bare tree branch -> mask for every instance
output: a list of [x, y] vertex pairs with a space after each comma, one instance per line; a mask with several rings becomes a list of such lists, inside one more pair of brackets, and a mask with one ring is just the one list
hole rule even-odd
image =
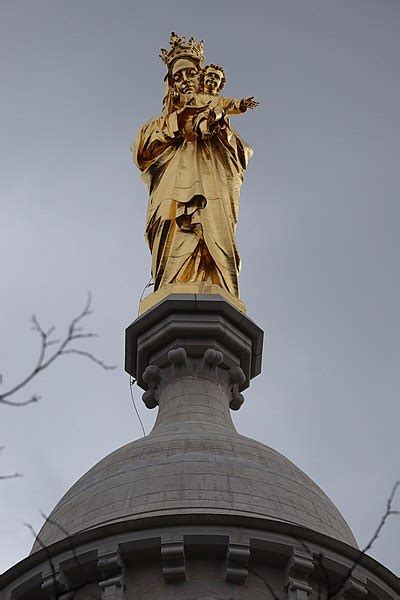
[[[37, 395], [33, 395], [30, 399], [23, 401], [17, 401], [17, 402], [6, 400], [1, 394], [0, 396], [0, 404], [2, 404], [13, 407], [19, 407], [26, 406], [26, 405], [34, 403], [40, 400], [41, 397]], [[9, 395], [11, 394], [6, 394]]]
[[400, 479], [394, 484], [386, 504], [386, 509], [374, 533], [369, 541], [364, 548], [360, 550], [359, 555], [352, 565], [349, 569], [346, 575], [337, 587], [328, 595], [328, 599], [332, 598], [340, 592], [345, 586], [351, 577], [355, 569], [360, 563], [365, 555], [372, 547], [378, 538], [388, 518], [394, 515], [400, 515], [400, 510], [393, 510], [392, 506], [396, 493], [400, 486]]
[[[82, 326], [78, 325], [82, 320], [92, 314], [91, 308], [91, 294], [88, 292], [88, 297], [85, 305], [82, 311], [75, 317], [72, 320], [68, 327], [67, 333], [64, 339], [50, 339], [55, 330], [55, 326], [50, 327], [47, 331], [42, 328], [35, 314], [31, 317], [32, 329], [38, 333], [41, 339], [41, 345], [38, 358], [35, 366], [29, 374], [12, 388], [5, 392], [0, 394], [0, 404], [16, 407], [21, 407], [38, 401], [41, 398], [35, 394], [27, 400], [21, 401], [16, 401], [8, 400], [9, 397], [23, 388], [31, 381], [42, 371], [48, 367], [58, 358], [63, 355], [70, 354], [76, 354], [87, 358], [100, 367], [106, 370], [114, 369], [116, 366], [110, 366], [87, 351], [69, 347], [70, 343], [76, 340], [86, 339], [97, 337], [97, 333], [85, 332]], [[57, 346], [55, 350], [49, 354], [48, 349], [52, 346]]]
[[[374, 533], [364, 548], [360, 550], [358, 555], [345, 575], [334, 588], [333, 583], [331, 579], [329, 571], [324, 563], [325, 556], [322, 552], [313, 558], [321, 571], [327, 591], [325, 598], [328, 600], [335, 598], [344, 588], [352, 576], [355, 569], [362, 561], [367, 552], [370, 550], [378, 538], [388, 518], [394, 515], [400, 515], [400, 510], [393, 510], [392, 506], [397, 491], [400, 487], [400, 481], [396, 481], [386, 502], [386, 509]], [[303, 549], [311, 555], [314, 554], [309, 546], [303, 541], [298, 540]], [[317, 598], [321, 600], [322, 594], [322, 589], [319, 581]]]
[[115, 366], [110, 366], [106, 365], [103, 361], [100, 360], [95, 357], [90, 353], [89, 352], [76, 349], [68, 349], [63, 351], [62, 352], [63, 355], [68, 354], [75, 354], [87, 357], [88, 358], [93, 362], [101, 367], [106, 370], [110, 370], [115, 368]]
[[70, 547], [73, 557], [83, 576], [85, 575], [83, 566], [80, 561], [78, 555], [77, 557], [75, 546], [71, 537], [71, 536], [67, 530], [57, 522], [48, 516], [41, 510], [40, 513], [45, 522], [50, 524], [54, 526], [65, 535], [69, 543]]
[[25, 523], [25, 525], [31, 532], [37, 542], [44, 551], [51, 571], [53, 582], [54, 587], [56, 592], [56, 598], [58, 599], [57, 587], [57, 583], [56, 570], [54, 564], [52, 560], [51, 554], [48, 548], [42, 541], [32, 526], [32, 525]]
[[[327, 591], [326, 595], [324, 594], [325, 599], [329, 600], [337, 596], [344, 588], [351, 577], [355, 569], [361, 562], [367, 551], [371, 549], [373, 545], [379, 536], [389, 516], [396, 515], [400, 515], [400, 510], [394, 510], [392, 506], [397, 491], [400, 487], [400, 480], [394, 484], [386, 504], [386, 509], [372, 537], [363, 549], [359, 551], [359, 554], [346, 574], [337, 586], [333, 589], [332, 583], [328, 569], [323, 565], [324, 554], [320, 553], [315, 559], [322, 572]], [[91, 582], [87, 581], [85, 577], [85, 570], [78, 557], [74, 544], [73, 539], [65, 528], [52, 519], [41, 512], [41, 516], [49, 523], [58, 528], [68, 539], [73, 557], [82, 574], [82, 582], [76, 587], [68, 587], [68, 592], [75, 592]], [[25, 525], [30, 529], [41, 548], [45, 550], [48, 562], [51, 570], [56, 598], [60, 598], [57, 591], [57, 580], [55, 567], [49, 550], [30, 525]], [[281, 594], [276, 592], [271, 585], [266, 577], [251, 565], [248, 565], [248, 571], [252, 573], [262, 581], [268, 590], [274, 600], [280, 600]], [[321, 582], [318, 580], [317, 598], [321, 600], [322, 596], [322, 589]], [[297, 540], [311, 556], [313, 552], [305, 542]]]
[[[73, 558], [81, 573], [82, 579], [81, 584], [71, 587], [67, 580], [65, 583], [67, 589], [60, 593], [58, 589], [57, 574], [55, 566], [49, 549], [30, 524], [24, 524], [31, 532], [41, 548], [45, 551], [46, 557], [51, 571], [51, 575], [54, 589], [53, 590], [55, 600], [61, 600], [69, 596], [70, 593], [74, 594], [88, 584], [93, 583], [93, 582], [87, 580], [84, 567], [80, 561], [75, 548], [72, 538], [66, 529], [40, 511], [41, 516], [48, 522], [58, 528], [66, 537], [69, 543]], [[98, 597], [89, 592], [87, 596], [96, 600]]]

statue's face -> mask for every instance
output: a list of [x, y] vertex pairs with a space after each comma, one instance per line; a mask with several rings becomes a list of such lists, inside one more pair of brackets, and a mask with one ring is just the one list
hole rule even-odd
[[216, 69], [210, 68], [205, 71], [204, 76], [204, 88], [206, 92], [213, 93], [217, 93], [221, 85], [223, 79], [223, 75], [221, 71]]
[[176, 90], [181, 93], [186, 94], [192, 92], [196, 92], [199, 90], [200, 80], [200, 75], [199, 70], [195, 64], [187, 60], [177, 60], [174, 66], [171, 75]]

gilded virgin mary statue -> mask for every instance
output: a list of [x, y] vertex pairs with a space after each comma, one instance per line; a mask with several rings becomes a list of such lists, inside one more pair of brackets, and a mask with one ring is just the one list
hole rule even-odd
[[240, 190], [248, 161], [253, 151], [230, 125], [230, 114], [241, 114], [259, 104], [251, 97], [239, 99], [220, 96], [226, 80], [224, 69], [216, 64], [204, 65], [204, 45], [193, 38], [187, 39], [171, 33], [169, 50], [163, 49], [160, 55], [167, 68], [162, 113], [145, 124], [139, 131], [135, 142], [131, 148], [134, 161], [142, 173], [142, 178], [149, 189], [149, 198], [145, 236], [152, 254], [152, 275], [155, 295], [163, 290], [180, 292], [220, 290], [238, 302], [240, 259], [235, 239]]

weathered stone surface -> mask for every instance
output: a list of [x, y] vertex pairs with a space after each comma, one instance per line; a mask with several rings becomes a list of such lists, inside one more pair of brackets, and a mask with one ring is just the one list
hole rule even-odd
[[[159, 401], [159, 412], [153, 433], [117, 450], [98, 463], [71, 488], [53, 511], [50, 518], [72, 534], [122, 520], [132, 521], [166, 515], [198, 514], [240, 516], [275, 520], [301, 525], [352, 545], [357, 545], [350, 529], [336, 507], [315, 483], [285, 457], [267, 446], [238, 434], [235, 429], [229, 411], [230, 396], [221, 387], [207, 379], [184, 377], [165, 387]], [[64, 537], [62, 530], [48, 522], [39, 534], [44, 544], [50, 544]]]

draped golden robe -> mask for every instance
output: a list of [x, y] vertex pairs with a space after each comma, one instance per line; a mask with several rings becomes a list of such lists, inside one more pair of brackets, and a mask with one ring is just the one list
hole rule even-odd
[[145, 235], [152, 255], [152, 273], [155, 291], [168, 283], [205, 282], [218, 284], [237, 297], [239, 296], [238, 279], [240, 259], [235, 240], [235, 231], [238, 213], [239, 193], [248, 159], [252, 153], [251, 149], [230, 126], [228, 118], [225, 119], [224, 127], [206, 141], [194, 135], [191, 117], [187, 120], [183, 132], [179, 129], [177, 111], [158, 117], [150, 121], [141, 128], [132, 147], [133, 160], [142, 172], [142, 178], [150, 191]]

